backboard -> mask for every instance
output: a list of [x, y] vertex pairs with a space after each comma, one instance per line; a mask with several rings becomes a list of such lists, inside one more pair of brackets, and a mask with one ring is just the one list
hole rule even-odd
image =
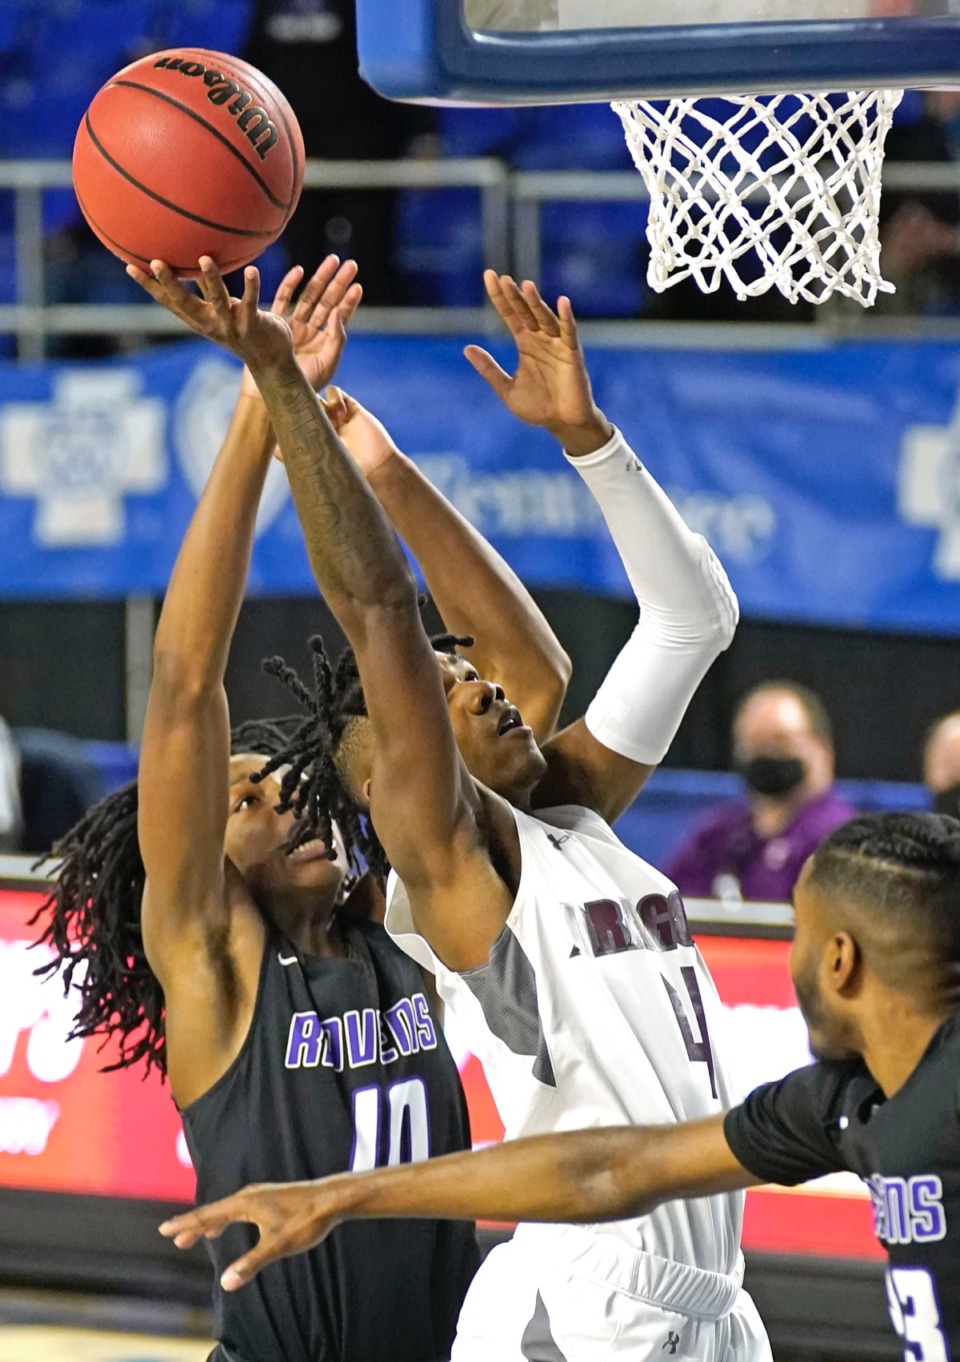
[[390, 98], [427, 103], [507, 105], [597, 101], [637, 96], [827, 90], [960, 84], [960, 0], [357, 0], [360, 72], [375, 89]]

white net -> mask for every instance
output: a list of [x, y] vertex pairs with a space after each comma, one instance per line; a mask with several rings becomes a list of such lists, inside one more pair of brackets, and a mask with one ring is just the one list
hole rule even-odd
[[788, 299], [819, 303], [835, 292], [871, 307], [878, 292], [894, 291], [881, 275], [878, 219], [884, 140], [903, 91], [883, 90], [840, 94], [743, 96], [662, 101], [620, 101], [612, 105], [624, 124], [628, 145], [650, 195], [647, 235], [651, 250], [647, 281], [657, 293], [691, 276], [704, 292], [714, 292], [725, 276], [740, 300], [775, 287]]

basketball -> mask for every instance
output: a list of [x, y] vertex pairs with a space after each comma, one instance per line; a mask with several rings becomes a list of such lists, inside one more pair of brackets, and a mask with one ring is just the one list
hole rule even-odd
[[73, 155], [73, 184], [82, 213], [99, 240], [120, 259], [146, 269], [152, 259], [163, 259], [181, 277], [197, 277], [199, 255], [210, 255], [223, 273], [251, 262], [280, 235], [296, 207], [302, 187], [305, 154], [300, 129], [290, 105], [276, 85], [250, 65], [227, 54], [195, 48], [180, 48], [156, 53], [128, 65], [102, 87], [92, 101], [77, 132]]

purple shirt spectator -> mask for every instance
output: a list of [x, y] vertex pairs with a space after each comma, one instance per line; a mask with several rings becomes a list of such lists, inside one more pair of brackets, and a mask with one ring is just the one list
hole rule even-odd
[[788, 902], [804, 862], [830, 830], [853, 817], [858, 811], [832, 788], [803, 806], [789, 825], [780, 834], [765, 841], [752, 826], [750, 802], [745, 798], [734, 800], [706, 815], [664, 867], [664, 873], [676, 884], [683, 896], [715, 897], [723, 890], [723, 876], [738, 883], [744, 900], [775, 902]]

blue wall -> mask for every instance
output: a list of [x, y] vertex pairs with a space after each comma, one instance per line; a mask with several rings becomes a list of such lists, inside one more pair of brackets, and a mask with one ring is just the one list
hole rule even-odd
[[[955, 634], [960, 616], [960, 417], [953, 419], [960, 388], [960, 347], [943, 344], [840, 344], [806, 352], [712, 352], [597, 349], [588, 356], [598, 399], [675, 498], [688, 522], [708, 535], [730, 573], [746, 616]], [[0, 367], [0, 597], [121, 596], [133, 591], [162, 592], [186, 525], [227, 422], [238, 380], [234, 362], [211, 347], [188, 340], [120, 363]], [[390, 425], [400, 443], [495, 543], [528, 583], [626, 594], [626, 579], [594, 505], [549, 438], [511, 418], [461, 357], [462, 341], [358, 336], [349, 343], [340, 379]], [[297, 595], [313, 590], [296, 520], [279, 464], [267, 486], [251, 579], [252, 591]]]

